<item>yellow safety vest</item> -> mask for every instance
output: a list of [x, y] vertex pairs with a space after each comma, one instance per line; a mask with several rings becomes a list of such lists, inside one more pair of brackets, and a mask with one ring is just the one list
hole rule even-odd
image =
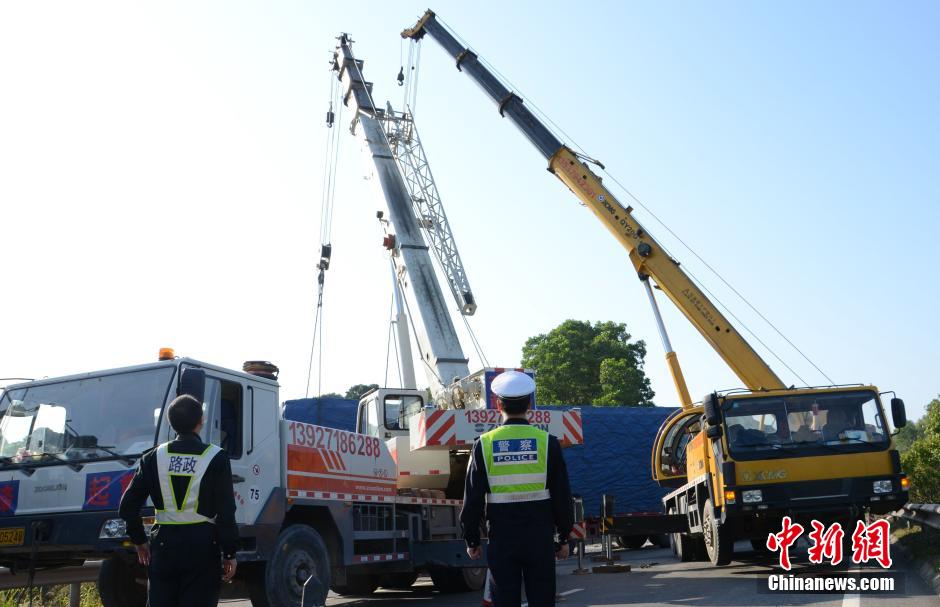
[[484, 434], [480, 437], [490, 490], [486, 497], [487, 503], [512, 503], [545, 500], [551, 498], [547, 486], [548, 458], [548, 433], [542, 430], [526, 424], [507, 424]]
[[[180, 525], [206, 523], [214, 523], [214, 519], [197, 514], [199, 492], [202, 480], [214, 456], [220, 452], [221, 448], [215, 445], [209, 445], [202, 454], [178, 454], [169, 451], [169, 443], [163, 443], [156, 449], [157, 471], [164, 508], [155, 510], [155, 523], [162, 525]], [[173, 477], [184, 477], [188, 479], [185, 494], [182, 500], [177, 500], [172, 480]]]

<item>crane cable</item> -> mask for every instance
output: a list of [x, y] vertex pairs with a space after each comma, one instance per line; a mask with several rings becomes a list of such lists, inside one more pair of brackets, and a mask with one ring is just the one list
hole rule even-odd
[[336, 186], [340, 144], [340, 129], [332, 128], [335, 122], [342, 120], [343, 105], [340, 98], [341, 92], [331, 71], [329, 75], [330, 89], [329, 107], [326, 117], [327, 131], [325, 141], [324, 165], [320, 213], [320, 250], [321, 257], [317, 265], [318, 270], [317, 281], [317, 302], [315, 310], [307, 377], [305, 397], [309, 397], [313, 368], [314, 358], [317, 357], [317, 395], [321, 394], [322, 389], [323, 309], [323, 294], [326, 271], [329, 267], [329, 255], [331, 251], [331, 233]]
[[[628, 196], [670, 234], [724, 284], [762, 320], [833, 386], [834, 381], [790, 339], [735, 288], [710, 264], [705, 261], [694, 249], [682, 239], [662, 220], [654, 213], [601, 164], [587, 155], [584, 149], [502, 73], [474, 50], [478, 60], [501, 79], [529, 106], [533, 109], [535, 114], [554, 128], [556, 138], [562, 141], [568, 141], [581, 152], [580, 156], [594, 163]], [[709, 294], [715, 302], [733, 318], [778, 361], [805, 385], [809, 384], [797, 373], [745, 323], [708, 289], [703, 284], [696, 276], [686, 269], [685, 271], [699, 288]], [[467, 50], [472, 47], [438, 16], [436, 18]], [[675, 260], [675, 257], [663, 246], [666, 253]]]

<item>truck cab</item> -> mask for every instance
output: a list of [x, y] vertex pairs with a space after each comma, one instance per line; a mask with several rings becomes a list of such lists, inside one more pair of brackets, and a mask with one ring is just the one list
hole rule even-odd
[[[181, 371], [197, 367], [205, 372], [205, 422], [202, 440], [223, 446], [231, 459], [239, 523], [250, 529], [272, 497], [272, 489], [280, 484], [278, 438], [278, 386], [275, 380], [229, 370], [186, 358], [170, 358], [149, 364], [41, 380], [8, 386], [0, 397], [0, 540], [0, 565], [15, 568], [79, 564], [85, 559], [103, 557], [126, 544], [124, 523], [116, 516], [120, 498], [130, 481], [142, 453], [175, 436], [166, 418], [166, 407], [175, 397]], [[244, 546], [250, 552], [250, 540]]]
[[[723, 564], [729, 556], [734, 539], [750, 538], [762, 542], [770, 532], [775, 532], [784, 514], [806, 524], [814, 519], [827, 524], [837, 522], [852, 531], [856, 520], [868, 513], [881, 514], [896, 510], [907, 502], [908, 480], [902, 472], [879, 391], [873, 385], [816, 389], [744, 391], [708, 395], [699, 406], [679, 410], [664, 422], [654, 442], [653, 477], [662, 486], [675, 489], [663, 499], [667, 513], [685, 515], [688, 532], [674, 533], [673, 544], [681, 557], [695, 552], [695, 543], [702, 542], [714, 564]], [[895, 429], [907, 423], [902, 400], [891, 398], [892, 419]]]

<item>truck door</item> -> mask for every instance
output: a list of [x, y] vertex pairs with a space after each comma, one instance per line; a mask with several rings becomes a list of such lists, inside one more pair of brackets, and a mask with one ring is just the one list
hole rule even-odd
[[236, 519], [239, 524], [255, 524], [274, 487], [279, 486], [279, 444], [276, 430], [277, 418], [277, 394], [269, 386], [252, 382], [236, 381], [232, 378], [216, 377], [207, 373], [205, 398], [208, 441], [224, 448], [230, 457], [236, 503]]
[[[220, 446], [227, 452], [231, 463], [233, 487], [236, 501], [236, 521], [240, 524], [254, 524], [275, 487], [280, 486], [279, 464], [280, 452], [277, 430], [278, 404], [276, 388], [270, 385], [258, 383], [206, 369], [204, 400], [205, 423], [201, 435], [202, 441]], [[175, 436], [167, 422], [159, 440], [172, 440]]]
[[702, 411], [700, 407], [689, 410], [679, 409], [668, 417], [663, 423], [658, 432], [654, 442], [652, 462], [652, 475], [654, 480], [664, 487], [678, 487], [687, 482], [686, 471], [686, 448], [693, 434], [699, 430]]

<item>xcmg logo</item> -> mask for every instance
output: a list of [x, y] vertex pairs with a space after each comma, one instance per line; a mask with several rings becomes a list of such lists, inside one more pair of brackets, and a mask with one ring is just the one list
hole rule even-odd
[[743, 474], [743, 481], [747, 482], [781, 480], [787, 478], [787, 471], [783, 469], [777, 470], [766, 470], [753, 472], [751, 471], [745, 471]]

